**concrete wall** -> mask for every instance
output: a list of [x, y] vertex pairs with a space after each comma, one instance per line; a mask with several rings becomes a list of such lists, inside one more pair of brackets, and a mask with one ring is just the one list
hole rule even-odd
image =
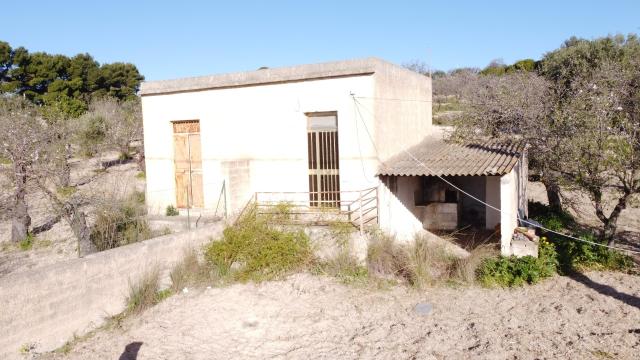
[[405, 149], [420, 142], [432, 132], [432, 78], [386, 63], [374, 74], [375, 80], [375, 99], [357, 99], [364, 106], [375, 108], [376, 120], [376, 140], [380, 157], [383, 161]]
[[102, 324], [105, 318], [123, 311], [130, 283], [138, 280], [150, 269], [157, 265], [164, 270], [165, 277], [173, 264], [180, 260], [187, 247], [199, 247], [209, 239], [221, 233], [223, 225], [220, 223], [189, 232], [164, 236], [75, 259], [28, 271], [10, 274], [0, 279], [0, 327], [3, 331], [0, 341], [0, 359], [20, 358], [19, 349], [25, 343], [37, 343], [37, 351], [51, 350], [61, 346], [75, 334], [80, 335]]

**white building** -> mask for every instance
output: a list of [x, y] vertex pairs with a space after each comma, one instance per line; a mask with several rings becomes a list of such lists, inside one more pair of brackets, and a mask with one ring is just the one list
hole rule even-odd
[[[509, 240], [517, 221], [516, 214], [526, 215], [525, 183], [526, 163], [519, 148], [489, 145], [482, 148], [449, 144], [435, 138], [431, 118], [431, 78], [374, 58], [365, 59], [162, 81], [145, 82], [141, 86], [147, 179], [147, 203], [150, 213], [163, 213], [168, 205], [220, 213], [221, 202], [231, 212], [240, 210], [251, 200], [262, 202], [286, 201], [312, 212], [319, 209], [345, 214], [357, 226], [375, 224], [403, 239], [412, 238], [416, 232], [439, 228], [448, 229], [467, 223], [493, 229], [498, 223], [502, 225], [503, 253], [509, 253]], [[482, 200], [505, 210], [501, 214], [474, 201], [438, 179], [435, 175], [448, 176], [453, 183]], [[446, 166], [436, 166], [435, 160], [448, 162], [459, 170], [451, 173]], [[431, 148], [440, 150], [438, 159], [430, 158]], [[471, 156], [473, 167], [463, 155]]]

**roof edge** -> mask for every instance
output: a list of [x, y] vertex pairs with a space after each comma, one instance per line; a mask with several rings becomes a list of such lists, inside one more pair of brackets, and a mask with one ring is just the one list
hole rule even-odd
[[284, 67], [263, 69], [252, 71], [183, 78], [169, 80], [149, 81], [141, 83], [140, 96], [157, 95], [175, 93], [207, 90], [223, 88], [264, 85], [278, 83], [355, 76], [369, 75], [379, 71], [386, 66], [392, 66], [400, 68], [400, 66], [387, 62], [375, 57], [367, 58]]

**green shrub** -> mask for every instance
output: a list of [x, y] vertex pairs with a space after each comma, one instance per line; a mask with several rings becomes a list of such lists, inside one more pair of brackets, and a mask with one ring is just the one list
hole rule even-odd
[[575, 227], [576, 223], [572, 215], [566, 212], [555, 212], [550, 209], [550, 207], [539, 202], [529, 202], [529, 211], [530, 217], [541, 223], [545, 227], [554, 231], [559, 231], [565, 229], [571, 229]]
[[[601, 246], [582, 242], [555, 234], [548, 233], [549, 241], [554, 244], [557, 249], [560, 270], [564, 273], [569, 273], [573, 271], [600, 270], [606, 270], [625, 271], [629, 270], [634, 266], [631, 257], [618, 251]], [[599, 244], [599, 240], [593, 234], [587, 233], [583, 233], [579, 238]]]
[[143, 171], [141, 171], [137, 173], [135, 177], [139, 179], [146, 179], [146, 173]]
[[22, 251], [27, 251], [31, 249], [32, 249], [35, 238], [33, 234], [29, 233], [28, 233], [25, 239], [24, 239], [19, 242], [19, 246]]
[[301, 269], [313, 259], [309, 241], [305, 233], [301, 231], [284, 231], [269, 224], [269, 217], [256, 215], [255, 209], [250, 209], [236, 224], [225, 229], [221, 239], [212, 242], [206, 247], [205, 254], [206, 260], [221, 276], [235, 280], [244, 281], [252, 280], [257, 281], [274, 279], [289, 272]]
[[177, 216], [179, 215], [179, 211], [172, 205], [168, 205], [166, 208], [165, 215], [168, 216]]
[[[557, 254], [557, 262], [562, 273], [569, 273], [573, 271], [598, 270], [606, 270], [627, 271], [633, 267], [633, 261], [629, 256], [618, 251], [601, 246], [578, 241], [552, 232], [544, 233], [550, 243], [554, 244]], [[570, 233], [579, 238], [596, 243], [601, 242], [591, 233], [579, 230], [574, 218], [569, 214], [565, 212], [560, 213], [554, 212], [547, 206], [538, 202], [530, 202], [529, 209], [531, 217], [550, 230]]]
[[526, 284], [534, 284], [545, 278], [553, 276], [557, 268], [557, 256], [554, 245], [543, 239], [540, 242], [538, 259], [532, 256], [518, 257], [492, 257], [484, 259], [477, 271], [477, 277], [480, 283], [487, 287], [498, 286], [506, 287], [519, 286]]

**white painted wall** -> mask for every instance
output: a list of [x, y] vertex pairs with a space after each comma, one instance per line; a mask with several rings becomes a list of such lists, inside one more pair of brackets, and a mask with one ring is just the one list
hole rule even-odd
[[516, 166], [511, 172], [500, 177], [500, 209], [502, 210], [501, 215], [501, 251], [502, 255], [507, 256], [511, 255], [511, 239], [514, 231], [518, 224], [518, 182], [516, 174]]
[[381, 184], [378, 191], [379, 203], [379, 225], [382, 230], [394, 236], [401, 241], [409, 241], [413, 239], [416, 234], [424, 230], [422, 222], [417, 214], [414, 199], [414, 193], [420, 186], [419, 178], [414, 176], [401, 176], [397, 178], [397, 193], [393, 194], [389, 188], [383, 184]]
[[377, 164], [375, 150], [363, 127], [363, 120], [373, 136], [376, 130], [372, 114], [362, 113], [362, 119], [356, 117], [355, 105], [350, 93], [355, 93], [370, 97], [374, 95], [374, 77], [370, 75], [318, 80], [160, 95], [142, 97], [144, 119], [147, 172], [147, 204], [151, 213], [162, 213], [168, 204], [175, 204], [175, 187], [173, 155], [172, 121], [195, 119], [200, 120], [202, 148], [204, 194], [205, 208], [215, 208], [223, 181], [227, 182], [230, 211], [239, 209], [255, 191], [308, 191], [307, 135], [307, 112], [337, 111], [340, 160], [341, 190], [360, 190], [378, 185], [375, 175]]

